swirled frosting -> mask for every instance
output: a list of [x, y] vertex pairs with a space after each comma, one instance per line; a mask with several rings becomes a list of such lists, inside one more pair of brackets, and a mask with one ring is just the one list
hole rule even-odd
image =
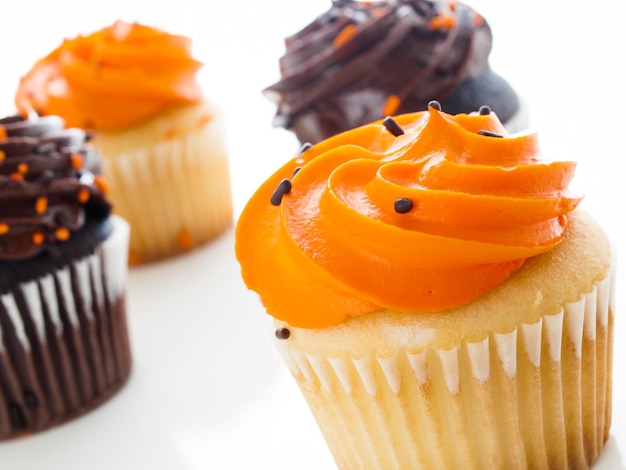
[[511, 86], [489, 69], [488, 58], [492, 44], [491, 30], [484, 18], [466, 5], [457, 1], [398, 0], [366, 2], [346, 0], [333, 2], [332, 7], [299, 32], [285, 40], [286, 51], [280, 62], [281, 80], [263, 91], [278, 107], [274, 124], [294, 130], [301, 142], [309, 141], [313, 143], [335, 134], [391, 115], [425, 110], [429, 101], [435, 99], [441, 102], [444, 109], [451, 113], [470, 112], [485, 104], [490, 106], [504, 123], [518, 110], [518, 98]]
[[65, 119], [68, 126], [101, 131], [114, 131], [127, 128], [140, 123], [163, 111], [182, 105], [200, 102], [202, 97], [196, 74], [202, 64], [191, 57], [191, 39], [181, 36], [173, 35], [148, 26], [118, 21], [112, 25], [88, 35], [65, 40], [60, 46], [34, 64], [33, 68], [21, 79], [15, 99], [18, 110], [24, 114], [33, 110], [42, 115], [58, 115]]
[[100, 158], [86, 142], [86, 133], [76, 128], [64, 129], [64, 121], [57, 116], [24, 118], [18, 115], [0, 119], [0, 261], [22, 260], [32, 258], [44, 252], [54, 254], [57, 246], [70, 240], [73, 234], [83, 227], [88, 217], [104, 219], [109, 215], [111, 207], [104, 195], [106, 184], [98, 174]]
[[576, 163], [543, 161], [535, 132], [508, 135], [496, 115], [486, 107], [472, 114], [447, 115], [434, 105], [425, 111], [376, 122], [338, 135], [309, 148], [281, 168], [258, 189], [242, 212], [236, 231], [236, 251], [246, 285], [259, 294], [269, 314], [296, 327], [315, 328], [336, 324], [348, 318], [386, 309], [408, 312], [435, 312], [467, 304], [505, 280], [530, 257], [543, 253], [560, 243], [567, 223], [567, 214], [577, 206], [582, 198], [567, 191]]

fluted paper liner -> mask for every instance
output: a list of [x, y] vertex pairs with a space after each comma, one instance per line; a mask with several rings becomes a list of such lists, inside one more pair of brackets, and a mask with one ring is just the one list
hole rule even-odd
[[0, 440], [18, 436], [27, 432], [39, 431], [63, 422], [89, 410], [108, 398], [124, 384], [130, 372], [131, 360], [125, 314], [125, 291], [129, 227], [123, 220], [113, 216], [113, 232], [91, 255], [71, 263], [42, 277], [19, 284], [0, 296]]
[[94, 140], [94, 144], [101, 152], [105, 159], [104, 174], [111, 187], [110, 196], [116, 213], [126, 219], [132, 227], [130, 246], [131, 255], [139, 261], [151, 261], [184, 251], [213, 239], [232, 224], [232, 207], [229, 169], [223, 125], [216, 115], [207, 122], [202, 122], [191, 130], [156, 136], [158, 140], [112, 154], [106, 141], [109, 137]]
[[561, 311], [542, 317], [534, 324], [520, 324], [512, 331], [491, 333], [480, 342], [466, 342], [453, 349], [398, 350], [393, 356], [379, 357], [375, 351], [361, 357], [353, 357], [337, 343], [335, 353], [324, 355], [293, 349], [288, 341], [277, 340], [278, 349], [298, 382], [340, 469], [586, 469], [595, 461], [608, 437], [611, 413], [611, 375], [614, 308], [613, 293], [613, 275], [609, 274], [577, 302], [566, 304]]

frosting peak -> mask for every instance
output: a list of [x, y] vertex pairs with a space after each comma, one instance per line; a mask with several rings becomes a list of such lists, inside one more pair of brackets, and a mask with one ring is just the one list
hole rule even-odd
[[567, 223], [567, 216], [582, 200], [566, 191], [575, 169], [574, 162], [546, 162], [541, 157], [536, 133], [508, 135], [495, 114], [489, 110], [452, 116], [431, 107], [427, 111], [380, 121], [340, 134], [311, 147], [272, 176], [251, 199], [240, 218], [236, 236], [236, 250], [246, 285], [259, 293], [269, 313], [298, 327], [321, 327], [339, 323], [344, 319], [386, 308], [409, 312], [441, 311], [471, 302], [509, 277], [528, 258], [550, 250], [560, 242]]
[[39, 60], [21, 80], [15, 98], [18, 109], [24, 114], [33, 110], [42, 115], [58, 115], [64, 118], [70, 127], [110, 131], [122, 129], [138, 124], [161, 112], [179, 105], [195, 103], [201, 101], [201, 91], [196, 79], [196, 73], [202, 64], [191, 57], [191, 40], [183, 36], [173, 35], [148, 26], [118, 21], [112, 25], [88, 35], [65, 40], [61, 45], [45, 57]]
[[20, 116], [12, 116], [0, 120], [0, 261], [30, 259], [44, 252], [55, 253], [55, 247], [71, 238], [72, 232], [82, 229], [87, 215], [104, 219], [109, 215], [111, 207], [104, 195], [106, 184], [98, 174], [100, 160], [93, 149], [86, 144], [86, 134], [78, 129], [63, 129], [64, 121], [56, 116], [41, 118], [34, 116], [26, 119]]

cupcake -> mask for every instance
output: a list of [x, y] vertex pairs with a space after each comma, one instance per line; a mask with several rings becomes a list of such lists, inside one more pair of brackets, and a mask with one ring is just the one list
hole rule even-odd
[[33, 110], [42, 115], [60, 115], [69, 126], [94, 131], [92, 143], [105, 159], [103, 173], [110, 185], [110, 195], [115, 211], [131, 224], [130, 258], [133, 263], [153, 261], [190, 249], [217, 237], [232, 224], [232, 206], [227, 155], [222, 117], [218, 109], [202, 93], [196, 74], [202, 64], [191, 57], [191, 40], [147, 26], [119, 22], [91, 34], [64, 41], [59, 47], [37, 62], [21, 80], [16, 95], [17, 108], [24, 114]]
[[611, 418], [611, 368], [614, 310], [611, 244], [592, 216], [577, 208], [582, 198], [567, 189], [576, 165], [570, 161], [544, 161], [534, 132], [510, 135], [487, 106], [471, 114], [448, 115], [434, 102], [428, 110], [389, 118], [343, 133], [312, 146], [286, 164], [258, 189], [242, 212], [236, 231], [236, 252], [246, 286], [258, 293], [270, 317], [276, 345], [303, 393], [340, 469], [398, 468], [581, 469], [592, 466], [608, 438]]
[[110, 215], [111, 206], [105, 197], [106, 182], [98, 173], [99, 157], [85, 141], [85, 133], [78, 129], [65, 129], [62, 119], [52, 116], [43, 118], [12, 116], [0, 120], [0, 441], [40, 431], [65, 422], [92, 409], [109, 398], [121, 388], [129, 376], [131, 361], [125, 315], [125, 290], [129, 229], [124, 219]]
[[281, 80], [264, 90], [265, 95], [277, 104], [274, 126], [290, 129], [302, 143], [316, 143], [335, 134], [391, 115], [425, 110], [429, 101], [438, 99], [449, 114], [468, 113], [484, 105], [489, 105], [510, 132], [520, 131], [527, 125], [527, 113], [514, 89], [490, 68], [488, 58], [492, 45], [491, 29], [483, 17], [468, 6], [458, 1], [388, 0], [369, 2], [336, 0], [329, 9], [300, 31], [285, 40], [286, 51], [280, 62]]

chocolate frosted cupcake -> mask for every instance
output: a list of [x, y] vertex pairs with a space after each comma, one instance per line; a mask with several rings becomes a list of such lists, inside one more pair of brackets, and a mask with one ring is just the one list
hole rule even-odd
[[0, 120], [0, 440], [42, 430], [66, 421], [93, 408], [116, 392], [128, 378], [131, 362], [125, 316], [125, 287], [129, 229], [122, 219], [110, 216], [111, 206], [105, 197], [106, 183], [99, 175], [99, 156], [87, 145], [85, 133], [77, 129], [64, 129], [64, 120], [53, 116], [44, 118], [12, 116]]
[[281, 80], [263, 92], [278, 105], [274, 125], [292, 130], [301, 142], [314, 143], [341, 132], [395, 114], [400, 114], [427, 109], [428, 101], [439, 100], [445, 111], [452, 114], [468, 113], [486, 104], [495, 112], [508, 130], [514, 132], [526, 126], [526, 116], [517, 94], [507, 82], [491, 70], [488, 59], [492, 44], [491, 29], [483, 17], [461, 2], [414, 0], [363, 2], [344, 0], [333, 2], [332, 7], [299, 32], [286, 39], [286, 54], [280, 59]]

